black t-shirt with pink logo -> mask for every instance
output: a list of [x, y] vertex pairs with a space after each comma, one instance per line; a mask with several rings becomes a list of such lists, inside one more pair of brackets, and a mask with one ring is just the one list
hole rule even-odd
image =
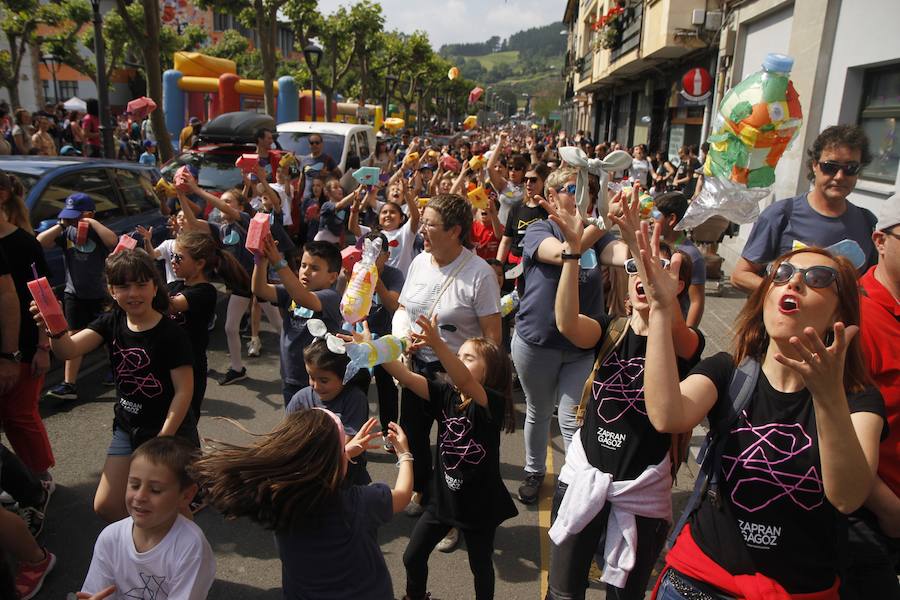
[[156, 326], [146, 331], [134, 332], [128, 327], [125, 313], [119, 307], [97, 318], [87, 327], [102, 336], [106, 343], [115, 380], [118, 399], [115, 408], [115, 421], [118, 428], [129, 431], [136, 427], [160, 430], [164, 422], [175, 392], [170, 372], [175, 368], [192, 365], [193, 357], [190, 341], [183, 329], [170, 318], [163, 317]]
[[516, 516], [518, 512], [501, 478], [499, 464], [500, 438], [504, 420], [505, 402], [501, 395], [488, 390], [488, 407], [482, 407], [473, 402], [460, 411], [461, 396], [453, 385], [429, 379], [429, 399], [426, 407], [438, 422], [438, 450], [436, 454], [433, 484], [435, 488], [432, 509], [438, 519], [463, 529], [480, 529], [497, 526], [506, 519]]
[[[846, 519], [825, 497], [814, 406], [809, 390], [788, 393], [775, 390], [761, 371], [752, 399], [732, 428], [723, 450], [718, 507], [706, 497], [690, 522], [693, 537], [703, 552], [733, 575], [760, 573], [779, 582], [789, 593], [807, 593], [825, 590], [832, 586], [838, 573], [838, 558], [842, 541], [846, 534]], [[710, 414], [710, 420], [728, 401], [728, 390], [735, 367], [731, 354], [719, 353], [702, 361], [692, 372], [709, 378], [717, 387], [718, 399]], [[871, 412], [884, 418], [884, 402], [876, 388], [847, 396], [850, 413]]]
[[[644, 399], [644, 373], [647, 337], [636, 334], [629, 325], [621, 344], [604, 359], [592, 384], [591, 394], [580, 433], [586, 456], [590, 464], [601, 471], [611, 474], [615, 481], [633, 480], [649, 467], [659, 464], [668, 452], [671, 444], [671, 434], [657, 432], [649, 421]], [[692, 359], [678, 359], [679, 375], [683, 378], [698, 361], [706, 343], [699, 331], [700, 343]], [[603, 316], [600, 323], [606, 332], [611, 319]], [[598, 351], [607, 333], [596, 346]]]

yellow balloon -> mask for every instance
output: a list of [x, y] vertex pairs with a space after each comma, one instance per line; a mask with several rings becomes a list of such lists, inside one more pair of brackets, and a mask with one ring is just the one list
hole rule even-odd
[[450, 69], [448, 73], [448, 77], [450, 80], [454, 80], [459, 76], [460, 72], [458, 68], [454, 66]]

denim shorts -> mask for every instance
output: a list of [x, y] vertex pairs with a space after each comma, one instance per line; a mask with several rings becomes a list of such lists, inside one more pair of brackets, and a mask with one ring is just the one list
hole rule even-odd
[[114, 427], [111, 441], [107, 451], [107, 456], [129, 456], [133, 453], [130, 436], [124, 431], [118, 428]]

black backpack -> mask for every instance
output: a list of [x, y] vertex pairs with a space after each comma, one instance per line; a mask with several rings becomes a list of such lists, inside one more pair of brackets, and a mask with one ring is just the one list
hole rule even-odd
[[667, 547], [670, 548], [693, 512], [699, 508], [704, 493], [715, 506], [720, 506], [719, 490], [721, 470], [721, 460], [725, 443], [731, 429], [747, 406], [756, 386], [760, 371], [760, 364], [755, 359], [745, 358], [733, 373], [728, 393], [730, 403], [723, 403], [724, 410], [717, 416], [709, 415], [710, 426], [696, 459], [700, 467], [693, 491], [684, 509], [667, 541]]

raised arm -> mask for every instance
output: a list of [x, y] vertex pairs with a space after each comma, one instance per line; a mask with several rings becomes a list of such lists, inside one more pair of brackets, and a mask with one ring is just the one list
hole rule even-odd
[[[263, 292], [262, 298], [271, 301], [277, 300], [277, 293], [273, 285], [265, 283], [266, 288], [261, 285], [265, 275], [265, 268], [271, 259], [273, 268], [277, 266], [277, 272], [285, 289], [293, 300], [302, 307], [318, 312], [322, 310], [322, 304], [317, 295], [307, 289], [283, 259], [283, 255], [278, 250], [274, 240], [270, 234], [267, 238], [265, 244], [264, 258], [260, 259], [254, 270], [254, 282], [257, 286], [253, 288], [254, 294], [258, 288]], [[262, 271], [261, 275], [256, 275], [257, 270]]]
[[[104, 341], [102, 336], [95, 331], [85, 328], [73, 335], [66, 332], [56, 338], [50, 338], [51, 347], [55, 355], [62, 360], [68, 360], [82, 356], [99, 347]], [[34, 301], [30, 305], [30, 311], [40, 331], [47, 331], [46, 325]]]
[[276, 287], [268, 282], [267, 277], [268, 266], [270, 262], [274, 265], [284, 265], [284, 270], [290, 271], [286, 264], [281, 253], [278, 250], [273, 238], [270, 233], [265, 242], [263, 255], [256, 258], [251, 280], [251, 290], [255, 296], [269, 302], [273, 302], [277, 300], [277, 294]]
[[43, 248], [48, 249], [53, 247], [58, 237], [63, 233], [64, 229], [61, 224], [57, 223], [44, 231], [37, 235], [37, 240]]
[[[487, 407], [487, 394], [480, 382], [476, 380], [469, 369], [441, 338], [438, 330], [436, 314], [430, 320], [422, 314], [416, 322], [422, 332], [418, 334], [412, 334], [413, 338], [430, 346], [441, 363], [450, 379], [463, 396], [470, 398], [477, 404], [483, 407]], [[470, 360], [476, 357], [466, 356], [463, 358]]]
[[118, 242], [118, 237], [115, 232], [110, 229], [95, 219], [91, 218], [86, 218], [84, 219], [97, 234], [105, 246], [110, 249], [115, 248]]
[[400, 512], [411, 502], [413, 491], [413, 457], [410, 451], [408, 440], [404, 431], [397, 423], [391, 422], [388, 426], [387, 440], [396, 450], [398, 457], [398, 465], [399, 470], [396, 482], [392, 491], [392, 509], [395, 514]]

